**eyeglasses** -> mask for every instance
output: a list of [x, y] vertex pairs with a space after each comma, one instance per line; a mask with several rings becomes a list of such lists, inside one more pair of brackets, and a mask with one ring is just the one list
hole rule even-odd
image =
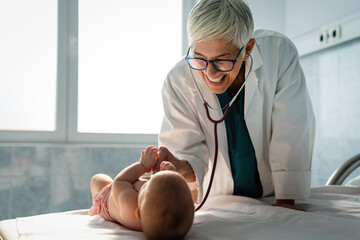
[[188, 63], [191, 68], [195, 70], [205, 70], [210, 62], [216, 70], [222, 72], [227, 72], [233, 70], [234, 66], [234, 65], [237, 61], [238, 58], [244, 47], [243, 45], [240, 50], [235, 59], [233, 60], [218, 59], [212, 60], [206, 60], [202, 58], [190, 57], [189, 58], [190, 46], [189, 48], [185, 59]]

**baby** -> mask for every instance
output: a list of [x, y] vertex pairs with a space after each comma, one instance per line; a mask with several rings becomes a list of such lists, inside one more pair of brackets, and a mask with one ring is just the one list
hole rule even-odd
[[149, 173], [156, 166], [158, 149], [149, 146], [147, 149], [142, 151], [140, 161], [131, 165], [123, 170], [112, 180], [109, 176], [102, 174], [98, 174], [93, 177], [91, 181], [91, 191], [93, 198], [93, 205], [89, 211], [89, 215], [99, 215], [105, 219], [110, 221], [117, 222], [130, 229], [143, 231], [148, 239], [182, 239], [189, 230], [193, 222], [194, 214], [194, 206], [191, 194], [185, 179], [175, 171], [175, 167], [169, 162], [163, 161], [160, 166], [161, 171], [153, 175], [147, 179], [140, 177], [145, 173]]

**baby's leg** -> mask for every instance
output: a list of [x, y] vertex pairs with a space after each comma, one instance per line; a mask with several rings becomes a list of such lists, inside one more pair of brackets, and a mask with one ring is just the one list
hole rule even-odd
[[90, 184], [92, 196], [93, 196], [102, 189], [114, 180], [109, 176], [105, 174], [97, 174], [93, 176], [91, 180], [91, 184]]

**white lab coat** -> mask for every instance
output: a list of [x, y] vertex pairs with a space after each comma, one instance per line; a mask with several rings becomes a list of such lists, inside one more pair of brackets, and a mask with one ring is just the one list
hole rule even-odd
[[[307, 91], [305, 77], [299, 64], [297, 51], [294, 45], [284, 35], [272, 31], [255, 30], [252, 37], [256, 40], [252, 53], [253, 66], [245, 85], [245, 120], [255, 150], [259, 174], [263, 189], [263, 196], [268, 196], [275, 193], [276, 199], [305, 199], [310, 193], [312, 152], [315, 134], [315, 121], [311, 102]], [[201, 200], [207, 188], [212, 167], [215, 149], [213, 124], [207, 119], [203, 103], [191, 75], [191, 71], [206, 101], [213, 107], [220, 110], [220, 105], [215, 94], [210, 92], [196, 70], [191, 70], [186, 62], [183, 58], [170, 72], [164, 82], [162, 95], [165, 115], [159, 137], [159, 146], [166, 146], [177, 158], [187, 161], [194, 170], [196, 177], [196, 187], [199, 191], [197, 202]], [[218, 124], [219, 154], [213, 185], [209, 196], [233, 194], [233, 181], [228, 152], [228, 147], [225, 123]], [[213, 119], [220, 119], [223, 111], [210, 109], [210, 113]], [[249, 70], [250, 59], [246, 64], [246, 76]]]

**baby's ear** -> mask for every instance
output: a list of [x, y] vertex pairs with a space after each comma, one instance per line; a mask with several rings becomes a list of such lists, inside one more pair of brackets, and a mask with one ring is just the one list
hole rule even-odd
[[141, 221], [140, 210], [140, 208], [137, 208], [135, 212], [136, 219], [139, 221]]

